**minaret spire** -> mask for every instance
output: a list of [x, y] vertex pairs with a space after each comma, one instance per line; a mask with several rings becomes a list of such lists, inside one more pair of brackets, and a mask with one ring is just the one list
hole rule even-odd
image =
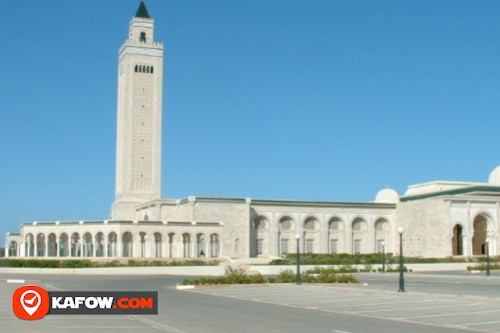
[[137, 11], [135, 15], [135, 17], [140, 18], [144, 18], [149, 19], [151, 18], [146, 7], [144, 0], [141, 0], [141, 2]]
[[150, 17], [143, 0], [130, 23], [128, 37], [119, 51], [118, 82], [117, 127], [116, 191], [116, 197], [112, 209], [112, 220], [132, 220], [137, 219], [136, 207], [147, 202], [161, 199], [161, 145], [163, 65], [163, 44], [155, 41], [154, 36], [154, 20]]

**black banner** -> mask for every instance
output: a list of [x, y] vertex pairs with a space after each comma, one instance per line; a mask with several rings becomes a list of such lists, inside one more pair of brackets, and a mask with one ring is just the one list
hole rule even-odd
[[133, 291], [93, 292], [49, 291], [50, 303], [48, 315], [76, 315], [80, 314], [89, 315], [97, 314], [122, 315], [158, 315], [158, 291]]

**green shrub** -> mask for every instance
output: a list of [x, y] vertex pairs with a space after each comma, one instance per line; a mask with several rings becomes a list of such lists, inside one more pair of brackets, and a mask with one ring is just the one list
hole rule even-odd
[[271, 265], [290, 265], [293, 263], [290, 260], [286, 259], [274, 259], [268, 264]]
[[92, 262], [89, 260], [62, 260], [60, 266], [62, 268], [87, 268], [92, 267]]
[[[382, 263], [382, 253], [360, 254], [350, 254], [342, 253], [338, 254], [312, 253], [301, 253], [300, 259], [300, 263], [304, 265], [344, 265], [348, 266], [353, 265], [377, 265]], [[431, 258], [414, 257], [404, 257], [405, 263], [437, 263], [460, 262], [464, 262], [469, 259], [461, 257]], [[269, 265], [287, 265], [296, 264], [296, 254], [290, 253], [285, 256], [285, 258], [271, 261]], [[385, 258], [387, 264], [399, 264], [399, 256], [395, 255], [392, 253], [386, 253]], [[492, 262], [500, 262], [500, 256], [497, 256], [491, 259]], [[485, 261], [485, 258], [479, 258], [478, 261]]]
[[[247, 275], [243, 269], [228, 267], [225, 276], [212, 278], [187, 279], [183, 279], [181, 283], [185, 285], [191, 284], [196, 285], [204, 285], [211, 284], [215, 285], [226, 284], [243, 284], [278, 283], [296, 283], [296, 273], [292, 270], [286, 270], [282, 271], [275, 277], [269, 277], [267, 279], [260, 274], [252, 275]], [[301, 281], [305, 283], [353, 283], [358, 281], [351, 275], [338, 274], [338, 270], [331, 268], [324, 268], [316, 267], [316, 268], [303, 272], [301, 276]]]
[[279, 283], [291, 283], [296, 281], [296, 273], [291, 270], [283, 270], [285, 271], [281, 271], [276, 277], [276, 282]]
[[[469, 271], [476, 270], [483, 271], [487, 270], [487, 264], [485, 263], [481, 263], [481, 264], [473, 266], [467, 266], [467, 270]], [[490, 263], [490, 270], [500, 270], [500, 264], [498, 263]]]

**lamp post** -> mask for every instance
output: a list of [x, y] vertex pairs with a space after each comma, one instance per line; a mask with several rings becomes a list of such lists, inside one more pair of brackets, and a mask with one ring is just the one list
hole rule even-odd
[[405, 292], [404, 281], [404, 277], [403, 258], [403, 233], [405, 232], [405, 228], [402, 226], [397, 227], [397, 231], [400, 237], [400, 266], [399, 285], [399, 292]]
[[490, 239], [488, 236], [485, 241], [486, 243], [486, 247], [487, 263], [486, 272], [486, 276], [490, 276], [490, 264], [489, 247]]
[[385, 256], [385, 241], [382, 241], [381, 245], [382, 247], [382, 270], [384, 274], [386, 271], [385, 265], [386, 261]]
[[295, 237], [296, 239], [296, 245], [297, 253], [296, 262], [297, 266], [296, 279], [296, 283], [297, 285], [301, 285], [301, 281], [300, 264], [300, 246], [299, 242], [301, 237], [300, 233], [296, 233]]

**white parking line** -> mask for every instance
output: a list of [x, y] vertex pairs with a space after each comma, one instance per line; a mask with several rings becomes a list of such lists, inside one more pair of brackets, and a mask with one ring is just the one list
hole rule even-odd
[[[446, 308], [465, 307], [474, 305], [478, 305], [476, 304], [465, 304], [463, 305], [449, 305], [433, 306], [417, 307], [400, 309], [396, 310], [392, 309], [377, 310], [359, 311], [355, 311], [351, 313], [362, 313], [381, 312], [408, 311], [427, 309]], [[414, 318], [412, 317], [404, 317], [407, 318]]]
[[[339, 301], [335, 298], [334, 300], [330, 299], [328, 300], [316, 301], [312, 301], [306, 300], [308, 301], [298, 302], [294, 303], [294, 304], [298, 304], [317, 303], [332, 303], [337, 302]], [[347, 299], [341, 299], [347, 302], [367, 301], [366, 300], [366, 298], [356, 299], [349, 298]], [[363, 306], [372, 305], [395, 304], [393, 303], [395, 302], [385, 302], [381, 303], [363, 304]], [[381, 298], [377, 298], [380, 299], [391, 299], [395, 297], [383, 297]], [[350, 306], [349, 304], [344, 304], [341, 306]], [[357, 304], [353, 304], [352, 306], [360, 306]]]
[[143, 329], [149, 327], [153, 327], [144, 325], [140, 326], [87, 326], [83, 325], [77, 326], [59, 326], [58, 324], [57, 329], [78, 329], [82, 328], [87, 329], [114, 329], [112, 330], [119, 329]]
[[[398, 302], [397, 302], [392, 303], [396, 306], [400, 305], [401, 304], [405, 304], [420, 303], [424, 303], [433, 302], [436, 300], [424, 300], [422, 301], [416, 301]], [[396, 310], [393, 308], [391, 309], [375, 310], [378, 311], [395, 311], [399, 309], [396, 309]], [[337, 305], [334, 305], [330, 306], [323, 306], [326, 308], [331, 308], [340, 307]], [[346, 306], [350, 306], [347, 304], [342, 304], [341, 306], [345, 307]], [[356, 313], [358, 313], [357, 311]]]
[[491, 324], [495, 324], [500, 323], [500, 321], [491, 321], [487, 322], [483, 322], [471, 323], [466, 323], [458, 324], [456, 325], [464, 326], [485, 325]]
[[439, 317], [450, 316], [459, 316], [463, 315], [480, 314], [487, 313], [500, 312], [500, 310], [487, 310], [487, 311], [467, 312], [460, 313], [440, 314], [426, 315], [422, 316], [402, 317], [394, 317], [392, 318], [399, 319], [406, 319], [425, 318]]

